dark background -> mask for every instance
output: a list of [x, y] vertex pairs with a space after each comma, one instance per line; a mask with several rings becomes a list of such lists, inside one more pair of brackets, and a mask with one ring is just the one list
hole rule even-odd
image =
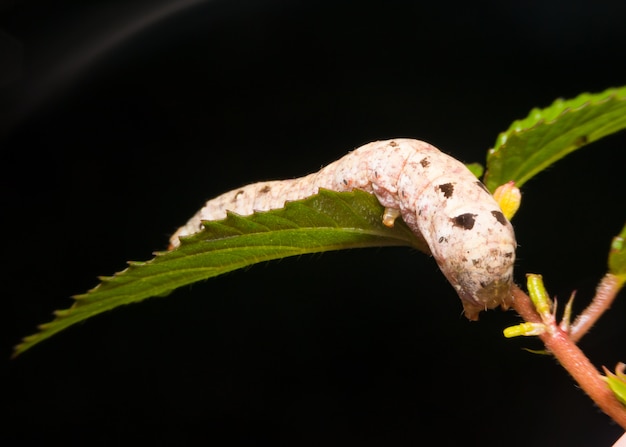
[[[8, 360], [13, 345], [71, 302], [69, 297], [97, 285], [97, 277], [124, 269], [126, 260], [146, 260], [167, 245], [168, 236], [212, 196], [249, 182], [305, 175], [372, 140], [403, 136], [426, 140], [466, 162], [484, 161], [485, 152], [511, 121], [555, 100], [626, 84], [626, 4], [622, 1], [429, 2], [259, 1], [44, 2], [15, 0], [0, 6], [0, 114], [2, 250], [2, 401], [7, 409], [0, 440], [2, 445], [112, 445], [125, 443], [302, 446], [365, 445], [611, 445], [623, 431], [597, 409], [552, 358], [528, 353], [521, 348], [541, 348], [535, 339], [504, 340], [501, 329], [519, 321], [512, 312], [492, 311], [473, 324], [462, 317], [460, 302], [431, 259], [404, 247], [327, 253], [259, 265], [96, 317], [55, 337], [13, 361]], [[563, 301], [578, 288], [577, 310], [584, 306], [605, 269], [609, 243], [625, 222], [623, 198], [626, 134], [621, 132], [572, 155], [526, 184], [523, 207], [515, 219], [519, 245], [516, 280], [523, 283], [525, 272], [543, 273], [550, 292]], [[626, 360], [626, 308], [623, 295], [580, 345], [598, 367]]]

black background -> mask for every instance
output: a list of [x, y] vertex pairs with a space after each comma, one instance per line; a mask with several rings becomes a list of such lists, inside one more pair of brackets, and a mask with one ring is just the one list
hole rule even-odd
[[[404, 248], [352, 250], [271, 262], [181, 289], [164, 299], [153, 299], [104, 314], [70, 329], [10, 362], [10, 348], [58, 309], [70, 306], [70, 296], [95, 286], [97, 276], [123, 270], [126, 260], [145, 260], [167, 246], [167, 237], [213, 195], [255, 181], [304, 175], [369, 141], [403, 136], [426, 140], [464, 161], [481, 161], [499, 132], [536, 106], [548, 106], [554, 99], [626, 84], [626, 3], [621, 1], [429, 2], [258, 1], [44, 2], [16, 0], [0, 7], [1, 214], [3, 227], [2, 394], [7, 413], [0, 442], [4, 445], [112, 445], [125, 443], [300, 446], [363, 445], [611, 445], [623, 431], [593, 405], [552, 358], [523, 351], [541, 346], [533, 339], [504, 340], [500, 330], [519, 321], [512, 312], [489, 311], [475, 324], [462, 318], [460, 302], [431, 259]], [[605, 269], [609, 242], [625, 222], [623, 195], [626, 136], [622, 131], [570, 156], [525, 185], [523, 207], [514, 220], [519, 244], [516, 280], [523, 283], [525, 272], [543, 273], [550, 292], [565, 301], [572, 289], [578, 289], [577, 310], [586, 304]], [[598, 367], [626, 360], [626, 309], [623, 296], [580, 345]]]

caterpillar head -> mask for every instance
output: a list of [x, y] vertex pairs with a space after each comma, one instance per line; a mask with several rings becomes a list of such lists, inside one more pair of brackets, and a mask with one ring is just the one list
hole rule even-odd
[[457, 291], [462, 302], [465, 316], [472, 321], [478, 320], [479, 313], [484, 310], [495, 308], [499, 306], [505, 309], [509, 307], [511, 299], [511, 287], [512, 283], [511, 276], [505, 275], [504, 277], [495, 279], [488, 283], [480, 283], [477, 285], [474, 283], [466, 283], [458, 288]]
[[511, 290], [516, 243], [512, 226], [497, 208], [484, 210], [479, 208], [469, 212], [463, 212], [447, 218], [450, 225], [441, 227], [441, 233], [435, 240], [437, 244], [431, 244], [431, 250], [440, 268], [457, 292], [462, 301], [466, 318], [477, 321], [480, 311], [500, 306], [507, 308], [511, 300]]

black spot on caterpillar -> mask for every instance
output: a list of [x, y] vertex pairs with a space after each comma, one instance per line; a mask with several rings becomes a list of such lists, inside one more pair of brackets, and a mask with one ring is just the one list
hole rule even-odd
[[443, 273], [460, 296], [466, 317], [476, 320], [480, 311], [509, 304], [516, 243], [512, 226], [500, 211], [499, 206], [488, 191], [463, 164], [427, 143], [411, 139], [397, 139], [370, 143], [357, 149], [313, 174], [295, 179], [256, 183], [228, 192], [208, 201], [205, 206], [170, 238], [171, 248], [180, 245], [180, 237], [202, 231], [202, 222], [223, 219], [227, 210], [243, 215], [280, 208], [287, 202], [309, 197], [323, 188], [340, 192], [358, 189], [374, 194], [385, 209], [382, 221], [390, 227], [399, 215], [417, 236], [425, 241]]
[[474, 226], [477, 214], [465, 213], [452, 218], [451, 220], [454, 226], [462, 228], [465, 230], [472, 230]]
[[476, 180], [475, 183], [475, 184], [488, 193], [489, 193], [489, 191], [485, 185], [480, 181]]
[[437, 188], [443, 193], [445, 198], [449, 198], [453, 195], [454, 187], [453, 183], [446, 183], [444, 184], [438, 185]]
[[499, 223], [503, 225], [507, 225], [507, 220], [503, 213], [502, 212], [498, 210], [493, 210], [495, 211], [491, 211], [491, 213], [496, 219]]

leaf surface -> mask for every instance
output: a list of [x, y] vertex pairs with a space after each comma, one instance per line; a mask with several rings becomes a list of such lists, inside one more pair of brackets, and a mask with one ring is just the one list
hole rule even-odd
[[513, 122], [509, 129], [499, 135], [494, 146], [489, 152], [487, 158], [487, 169], [484, 180], [485, 184], [492, 193], [499, 186], [511, 181], [519, 188], [534, 176], [568, 154], [586, 145], [606, 136], [626, 128], [626, 87], [613, 88], [597, 94], [584, 93], [573, 99], [565, 100], [559, 99], [545, 109], [533, 109], [526, 118]]
[[171, 251], [156, 253], [152, 260], [145, 262], [129, 262], [129, 268], [110, 277], [100, 277], [101, 283], [86, 293], [74, 297], [76, 301], [69, 309], [55, 311], [55, 320], [39, 326], [40, 332], [27, 337], [14, 349], [15, 356], [68, 327], [116, 307], [138, 302], [150, 297], [165, 295], [177, 288], [260, 262], [303, 254], [350, 248], [381, 246], [411, 246], [428, 253], [428, 248], [422, 240], [418, 239], [399, 218], [393, 229], [382, 225], [383, 209], [375, 196], [358, 190], [340, 193], [322, 190], [318, 194], [301, 201], [290, 202], [284, 208], [245, 217], [230, 213], [223, 221], [206, 222], [204, 231], [183, 239], [180, 247]]

